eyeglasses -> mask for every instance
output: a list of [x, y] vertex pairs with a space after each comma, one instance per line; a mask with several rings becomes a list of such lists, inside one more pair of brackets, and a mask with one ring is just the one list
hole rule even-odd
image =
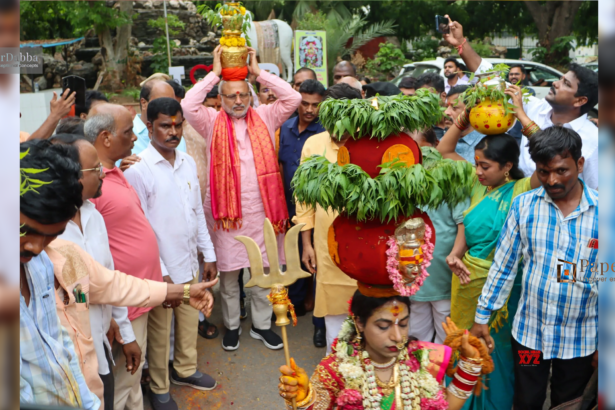
[[95, 168], [85, 169], [80, 170], [83, 172], [90, 171], [95, 171], [99, 172], [99, 176], [102, 177], [105, 175], [105, 174], [102, 163], [101, 165], [100, 163], [99, 166]]
[[234, 94], [220, 94], [221, 96], [230, 101], [234, 101], [239, 95], [240, 99], [244, 100], [250, 97], [250, 93], [238, 93]]

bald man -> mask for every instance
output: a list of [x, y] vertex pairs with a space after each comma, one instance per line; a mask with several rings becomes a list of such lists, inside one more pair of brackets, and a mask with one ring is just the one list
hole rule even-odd
[[[137, 140], [132, 150], [132, 154], [140, 154], [149, 145], [150, 141], [149, 132], [146, 125], [141, 119], [141, 115], [146, 113], [149, 102], [158, 98], [166, 97], [171, 98], [175, 98], [175, 93], [172, 86], [165, 81], [157, 79], [153, 79], [148, 81], [144, 82], [140, 92], [140, 102], [141, 114], [136, 115], [133, 122], [133, 130], [137, 138]], [[183, 138], [177, 148], [182, 152], [186, 152], [186, 145]]]
[[360, 81], [356, 78], [351, 76], [344, 76], [346, 77], [342, 77], [338, 83], [345, 83], [356, 89], [360, 92], [361, 92], [362, 98], [365, 98], [365, 91], [363, 90], [363, 86]]
[[342, 78], [348, 76], [357, 78], [356, 68], [353, 64], [347, 61], [341, 61], [334, 67], [333, 71], [333, 75], [334, 85], [339, 83]]

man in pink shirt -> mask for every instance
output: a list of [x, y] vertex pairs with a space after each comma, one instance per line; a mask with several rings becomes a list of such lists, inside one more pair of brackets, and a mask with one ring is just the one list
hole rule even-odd
[[[269, 266], [265, 249], [263, 227], [265, 217], [269, 218], [278, 231], [279, 256], [281, 263], [285, 263], [282, 247], [283, 235], [288, 219], [281, 178], [274, 149], [274, 133], [296, 110], [302, 101], [301, 95], [282, 79], [258, 68], [254, 49], [248, 48], [250, 59], [249, 72], [256, 76], [259, 83], [273, 91], [278, 98], [274, 103], [254, 109], [250, 108], [250, 93], [247, 81], [222, 81], [218, 87], [223, 109], [219, 112], [202, 104], [208, 93], [219, 83], [222, 70], [220, 59], [221, 50], [218, 46], [214, 51], [214, 62], [212, 71], [189, 91], [182, 102], [185, 117], [200, 135], [206, 139], [208, 163], [211, 167], [204, 207], [205, 216], [215, 249], [220, 277], [223, 320], [227, 331], [221, 346], [226, 350], [235, 350], [239, 347], [240, 313], [238, 277], [242, 269], [250, 266], [246, 249], [234, 236], [243, 235], [250, 237], [260, 245], [265, 268]], [[252, 321], [251, 336], [264, 342], [268, 348], [279, 349], [283, 347], [282, 339], [270, 329], [272, 309], [267, 298], [269, 290], [253, 287], [251, 291]]]
[[[85, 127], [86, 137], [94, 143], [106, 175], [101, 197], [91, 200], [103, 217], [107, 228], [110, 248], [116, 269], [138, 278], [162, 282], [164, 276], [169, 276], [161, 262], [156, 236], [143, 212], [138, 195], [115, 164], [119, 160], [130, 155], [136, 137], [132, 130], [133, 126], [132, 118], [128, 110], [121, 106], [112, 104], [100, 104], [93, 108]], [[166, 396], [152, 404], [155, 409], [177, 409], [177, 405], [169, 395], [169, 381], [166, 377], [169, 353], [168, 325], [164, 304], [155, 308], [147, 307], [129, 308], [128, 317], [131, 322], [136, 339], [141, 350], [148, 353], [150, 374], [152, 380], [150, 386], [153, 393]], [[114, 347], [115, 409], [143, 409], [143, 402], [140, 382], [145, 355], [141, 355], [141, 363], [137, 372], [133, 375], [123, 370], [125, 364], [121, 348]]]

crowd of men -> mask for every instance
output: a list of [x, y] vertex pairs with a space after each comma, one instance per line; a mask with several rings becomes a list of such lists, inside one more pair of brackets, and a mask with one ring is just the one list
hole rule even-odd
[[[272, 308], [265, 289], [251, 288], [250, 315], [246, 308], [243, 275], [250, 266], [245, 248], [234, 237], [241, 234], [253, 238], [260, 247], [267, 267], [262, 226], [271, 206], [264, 197], [256, 149], [251, 142], [261, 132], [273, 142], [276, 161], [280, 167], [287, 215], [292, 224], [305, 223], [299, 240], [303, 268], [315, 275], [291, 285], [288, 293], [300, 317], [313, 310], [314, 346], [329, 350], [347, 315], [346, 299], [334, 295], [354, 292], [357, 285], [337, 268], [327, 252], [327, 231], [336, 215], [321, 209], [311, 209], [294, 202], [291, 181], [302, 160], [316, 153], [335, 163], [344, 139], [333, 139], [319, 121], [319, 105], [325, 98], [356, 99], [398, 94], [411, 95], [423, 87], [440, 96], [446, 115], [440, 124], [411, 134], [421, 146], [436, 146], [466, 107], [459, 96], [471, 86], [467, 72], [487, 71], [486, 63], [466, 44], [461, 43], [463, 64], [451, 57], [444, 62], [444, 78], [434, 72], [403, 79], [398, 87], [388, 82], [368, 83], [350, 62], [342, 61], [333, 68], [333, 84], [326, 89], [309, 67], [297, 70], [291, 84], [259, 68], [254, 57], [248, 67], [256, 82], [221, 82], [219, 52], [214, 56], [213, 70], [189, 91], [160, 73], [142, 83], [139, 114], [133, 115], [125, 107], [110, 103], [102, 92], [87, 91], [85, 106], [76, 106], [74, 117], [67, 117], [75, 98], [69, 91], [51, 101], [51, 115], [34, 134], [21, 134], [22, 169], [43, 170], [47, 183], [22, 195], [20, 219], [21, 285], [20, 382], [22, 403], [77, 406], [86, 409], [143, 409], [142, 383], [149, 382], [153, 409], [170, 410], [179, 408], [169, 392], [170, 383], [200, 390], [214, 390], [217, 381], [197, 368], [197, 338], [218, 338], [220, 331], [208, 319], [214, 304], [210, 289], [219, 281], [223, 327], [221, 348], [230, 352], [240, 348], [241, 320], [251, 317], [250, 337], [261, 340], [268, 349], [282, 349], [282, 338], [271, 329]], [[597, 147], [598, 129], [586, 116], [597, 100], [597, 77], [574, 63], [562, 79], [554, 82], [547, 98], [523, 105], [524, 115], [543, 129], [556, 126], [573, 130], [582, 142], [583, 165], [577, 172], [587, 188], [598, 189]], [[221, 215], [226, 211], [220, 198], [222, 144], [213, 137], [220, 124], [232, 124], [239, 178], [234, 199], [241, 204], [243, 224], [229, 228]], [[444, 340], [439, 324], [450, 312], [450, 292], [413, 300], [411, 326], [420, 340]], [[484, 136], [470, 126], [463, 131], [454, 152], [475, 166], [475, 149]], [[537, 168], [528, 151], [528, 139], [519, 132], [516, 138], [520, 149], [519, 169], [529, 178]], [[588, 332], [585, 349], [567, 349], [564, 355], [551, 357], [555, 366], [597, 349]], [[437, 237], [455, 238], [462, 219], [460, 209], [448, 210], [446, 232], [437, 232]], [[509, 83], [524, 84], [524, 70], [522, 64], [510, 70]], [[445, 252], [433, 277], [453, 276], [445, 261]], [[231, 119], [229, 123], [218, 121], [222, 111]], [[567, 312], [553, 312], [555, 323]], [[531, 369], [524, 369], [524, 376], [531, 380]], [[543, 245], [557, 247], [557, 240]], [[253, 110], [262, 121], [250, 116]]]

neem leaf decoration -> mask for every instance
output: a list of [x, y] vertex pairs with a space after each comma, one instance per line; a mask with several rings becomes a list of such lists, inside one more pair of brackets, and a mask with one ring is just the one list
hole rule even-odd
[[468, 198], [472, 184], [473, 168], [469, 162], [445, 159], [433, 148], [423, 147], [423, 164], [416, 164], [407, 168], [396, 160], [381, 165], [381, 173], [373, 179], [357, 165], [349, 164], [342, 166], [330, 162], [323, 156], [315, 155], [305, 160], [298, 168], [291, 183], [296, 201], [314, 207], [319, 206], [355, 217], [358, 221], [377, 220], [386, 223], [401, 216], [407, 217], [412, 215], [417, 207], [435, 209], [445, 202], [452, 207]]
[[414, 96], [379, 96], [369, 99], [342, 100], [330, 99], [324, 100], [320, 106], [319, 116], [321, 124], [336, 138], [340, 139], [346, 132], [356, 139], [367, 137], [383, 140], [392, 135], [397, 135], [402, 128], [409, 132], [435, 125], [441, 121], [443, 110], [440, 106], [440, 97], [426, 89], [419, 89]]

